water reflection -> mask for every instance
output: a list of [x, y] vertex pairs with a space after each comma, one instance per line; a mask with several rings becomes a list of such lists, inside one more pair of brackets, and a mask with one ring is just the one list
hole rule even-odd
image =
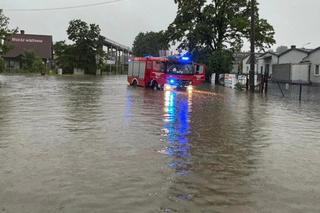
[[[0, 137], [2, 137], [2, 139], [0, 141], [0, 152], [1, 150], [2, 149], [7, 148], [8, 144], [6, 140], [4, 132], [8, 132], [9, 130], [9, 110], [11, 106], [10, 105], [10, 101], [6, 95], [5, 91], [7, 90], [4, 89], [0, 90]], [[0, 77], [0, 89], [2, 84], [1, 81], [1, 75]], [[1, 169], [1, 165], [0, 167]]]
[[92, 130], [98, 127], [95, 125], [91, 125], [101, 118], [102, 114], [101, 108], [103, 108], [101, 98], [103, 94], [102, 86], [100, 80], [96, 78], [92, 77], [93, 78], [88, 80], [84, 78], [79, 77], [78, 81], [74, 82], [69, 80], [63, 81], [60, 86], [64, 88], [64, 96], [63, 94], [65, 112], [66, 118], [66, 129], [71, 132], [86, 131]]
[[164, 98], [164, 125], [162, 130], [162, 134], [166, 139], [167, 147], [165, 153], [170, 156], [172, 160], [169, 165], [169, 167], [176, 170], [177, 174], [182, 175], [188, 174], [189, 168], [189, 163], [191, 159], [190, 145], [189, 141], [188, 136], [190, 132], [190, 121], [189, 116], [192, 111], [192, 93], [188, 93], [188, 97], [186, 99], [185, 97], [178, 99], [177, 96], [177, 92], [173, 91], [166, 91]]
[[[90, 77], [51, 77], [46, 79], [42, 77], [6, 76], [0, 88], [0, 209], [7, 209], [3, 212], [55, 212], [59, 211], [71, 213], [104, 212], [224, 212], [258, 212], [265, 208], [270, 212], [319, 212], [320, 178], [319, 142], [320, 132], [317, 128], [320, 121], [319, 105], [304, 103], [301, 107], [295, 102], [291, 103], [271, 97], [267, 100], [258, 96], [252, 96], [222, 87], [215, 88], [216, 95], [196, 91], [192, 94], [181, 92], [158, 92], [141, 88], [132, 88], [126, 86], [126, 76]], [[163, 155], [155, 152], [163, 147]]]

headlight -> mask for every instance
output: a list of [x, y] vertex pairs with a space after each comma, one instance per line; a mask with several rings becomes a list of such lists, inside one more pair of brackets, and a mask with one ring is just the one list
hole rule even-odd
[[170, 85], [166, 84], [164, 86], [164, 90], [167, 91], [173, 90], [172, 89], [172, 87]]
[[193, 86], [191, 85], [190, 84], [187, 88], [188, 93], [189, 92], [192, 92], [193, 90]]

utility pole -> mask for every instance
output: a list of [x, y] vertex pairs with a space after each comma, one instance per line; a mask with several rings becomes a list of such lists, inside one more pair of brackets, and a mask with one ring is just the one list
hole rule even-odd
[[249, 74], [250, 78], [250, 90], [253, 94], [255, 91], [255, 60], [256, 62], [255, 55], [255, 0], [251, 0], [251, 30], [250, 35], [251, 51], [250, 70]]

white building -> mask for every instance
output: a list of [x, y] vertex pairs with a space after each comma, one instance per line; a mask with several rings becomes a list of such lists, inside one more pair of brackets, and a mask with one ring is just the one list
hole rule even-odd
[[[306, 73], [306, 75], [310, 76], [310, 83], [320, 83], [320, 47], [314, 50], [310, 50], [299, 48], [293, 45], [290, 49], [280, 54], [272, 52], [266, 52], [262, 54], [256, 54], [256, 58], [255, 73], [258, 74], [262, 74], [269, 73], [269, 75], [272, 75], [274, 66], [285, 68], [290, 67], [289, 65], [302, 65], [307, 66], [306, 64], [310, 64], [309, 73]], [[250, 54], [243, 58], [242, 63], [242, 74], [249, 74], [250, 68]], [[301, 72], [305, 72], [307, 70], [302, 68]], [[286, 72], [289, 70], [284, 70], [282, 71]], [[287, 65], [289, 66], [280, 66], [282, 65]], [[296, 66], [294, 67], [300, 67]]]
[[309, 69], [310, 79], [311, 83], [318, 84], [320, 84], [320, 47], [317, 48], [309, 52], [308, 56], [303, 59], [304, 64], [305, 63], [309, 63]]
[[[243, 58], [242, 63], [242, 74], [249, 74], [250, 70], [250, 62], [251, 62], [250, 58], [251, 58], [250, 54], [248, 55], [247, 56]], [[259, 73], [258, 72], [258, 59], [260, 55], [261, 54], [256, 54], [255, 67], [255, 74]]]
[[262, 74], [269, 73], [267, 74], [272, 75], [272, 67], [274, 64], [278, 64], [278, 54], [273, 52], [264, 52], [258, 59], [258, 74]]
[[273, 65], [274, 76], [273, 74], [272, 79], [276, 81], [289, 82], [301, 82], [308, 83], [312, 82], [310, 77], [311, 77], [309, 62], [306, 62], [307, 59], [310, 53], [310, 50], [304, 49], [296, 48], [296, 46], [291, 46], [291, 48], [284, 52], [278, 55], [278, 62]]
[[308, 50], [304, 49], [296, 48], [296, 46], [291, 46], [291, 49], [289, 49], [286, 51], [280, 54], [279, 53], [278, 59], [278, 63], [276, 64], [297, 64], [302, 62], [304, 58], [308, 56]]
[[243, 64], [243, 59], [248, 56], [248, 53], [246, 52], [240, 52], [238, 53], [234, 53], [233, 56], [232, 71], [229, 73], [237, 74], [242, 72], [242, 66], [243, 68], [242, 62]]

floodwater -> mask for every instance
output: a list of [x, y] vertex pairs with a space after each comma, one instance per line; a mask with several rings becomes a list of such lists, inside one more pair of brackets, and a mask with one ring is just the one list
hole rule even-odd
[[0, 212], [17, 213], [48, 213], [63, 212], [67, 213], [144, 212], [258, 212], [287, 213], [291, 212], [320, 212], [320, 104], [315, 102], [297, 102], [274, 97], [251, 96], [225, 88], [212, 88], [208, 85], [204, 88], [213, 92], [157, 92], [140, 88], [128, 88], [125, 76], [84, 77], [68, 76], [62, 77], [16, 76], [0, 75]]

